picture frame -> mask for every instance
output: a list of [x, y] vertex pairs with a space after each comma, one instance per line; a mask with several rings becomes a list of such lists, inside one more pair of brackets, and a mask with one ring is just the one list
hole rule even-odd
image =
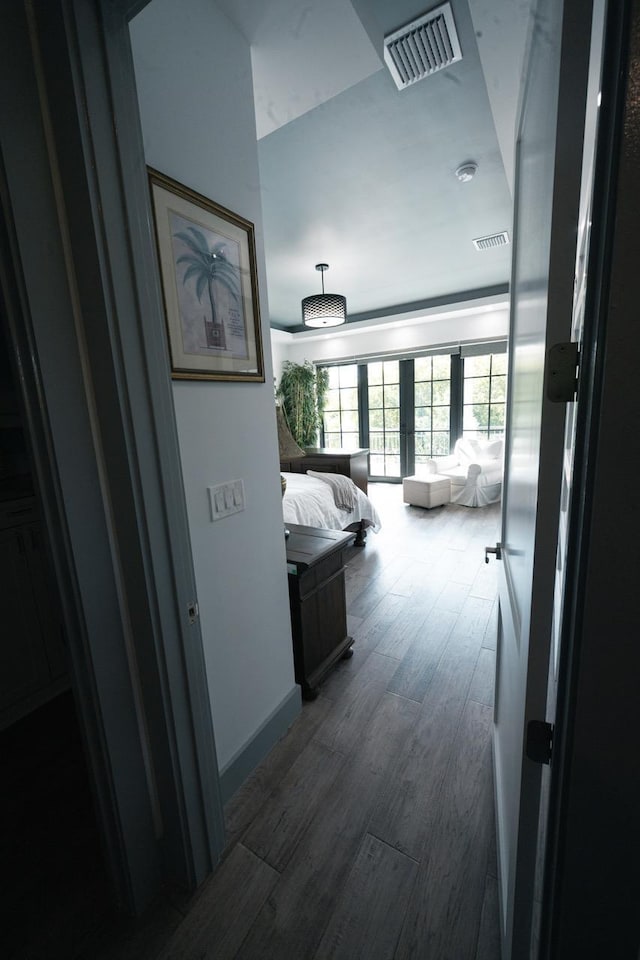
[[152, 168], [147, 167], [168, 336], [172, 379], [265, 382], [256, 263], [254, 224], [244, 218]]

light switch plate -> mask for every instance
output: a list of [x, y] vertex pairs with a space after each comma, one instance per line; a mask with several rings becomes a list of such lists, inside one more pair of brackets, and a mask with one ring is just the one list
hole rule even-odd
[[211, 520], [216, 521], [244, 510], [245, 506], [243, 481], [239, 479], [232, 481], [208, 487]]

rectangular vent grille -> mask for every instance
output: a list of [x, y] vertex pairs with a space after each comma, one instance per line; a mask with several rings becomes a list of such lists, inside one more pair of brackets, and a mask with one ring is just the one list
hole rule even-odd
[[505, 231], [496, 234], [475, 239], [473, 241], [476, 250], [484, 250], [503, 246], [509, 244], [509, 238], [508, 233]]
[[445, 3], [384, 38], [384, 58], [398, 89], [403, 89], [452, 64], [463, 57], [458, 39], [450, 3]]

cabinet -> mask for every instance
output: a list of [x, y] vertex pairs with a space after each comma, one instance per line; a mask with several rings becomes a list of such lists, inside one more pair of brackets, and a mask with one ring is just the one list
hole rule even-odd
[[326, 448], [305, 448], [305, 457], [293, 460], [280, 462], [280, 470], [284, 472], [304, 473], [308, 470], [313, 470], [319, 472], [328, 472], [340, 474], [351, 478], [356, 485], [366, 494], [368, 479], [368, 449], [360, 449], [352, 451]]
[[319, 685], [338, 660], [352, 656], [353, 639], [348, 635], [347, 626], [343, 550], [353, 538], [353, 533], [321, 529], [291, 524], [286, 547], [295, 677], [301, 688], [304, 699], [316, 699]]

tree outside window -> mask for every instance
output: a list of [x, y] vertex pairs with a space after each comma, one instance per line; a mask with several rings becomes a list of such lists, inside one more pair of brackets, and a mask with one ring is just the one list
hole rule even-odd
[[504, 435], [506, 387], [507, 355], [503, 353], [464, 358], [463, 397], [463, 436], [470, 438], [498, 438]]

